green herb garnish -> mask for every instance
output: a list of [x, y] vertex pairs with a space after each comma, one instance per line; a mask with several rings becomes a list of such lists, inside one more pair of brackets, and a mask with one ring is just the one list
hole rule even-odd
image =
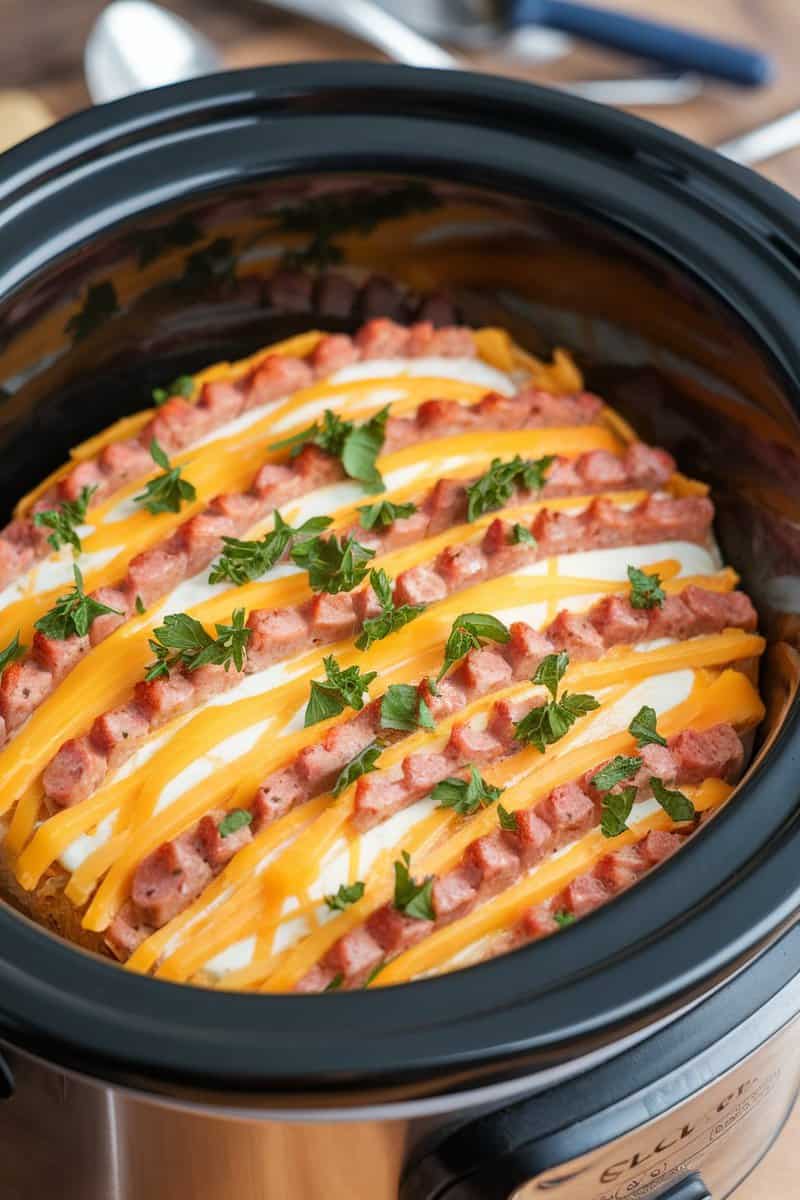
[[383, 749], [382, 745], [377, 742], [373, 742], [366, 747], [347, 764], [340, 773], [332, 790], [332, 794], [336, 797], [358, 778], [375, 770], [377, 761]]
[[412, 731], [417, 728], [434, 729], [434, 722], [430, 709], [413, 684], [394, 684], [389, 686], [383, 697], [381, 705], [381, 724], [383, 728], [405, 731]]
[[664, 605], [665, 593], [661, 586], [661, 581], [658, 574], [648, 574], [635, 567], [628, 565], [627, 574], [631, 585], [630, 600], [631, 606], [636, 609], [650, 609]]
[[251, 824], [253, 820], [252, 813], [244, 809], [238, 808], [230, 811], [223, 817], [218, 826], [219, 835], [224, 838]]
[[373, 671], [362, 675], [358, 665], [353, 665], [343, 670], [339, 666], [334, 656], [328, 656], [322, 659], [327, 678], [326, 682], [312, 681], [310, 687], [310, 696], [305, 713], [304, 726], [308, 727], [331, 717], [339, 715], [348, 707], [358, 711], [362, 710], [364, 704], [363, 695], [378, 673]]
[[484, 644], [482, 638], [500, 643], [507, 643], [510, 639], [510, 634], [506, 626], [499, 620], [490, 614], [474, 613], [463, 613], [456, 618], [445, 646], [444, 662], [436, 680], [437, 684], [454, 663], [460, 659], [472, 649], [479, 648]]
[[514, 523], [512, 530], [512, 544], [524, 544], [536, 546], [536, 539], [527, 527], [519, 523]]
[[290, 554], [293, 561], [308, 572], [309, 585], [312, 591], [332, 594], [349, 591], [361, 583], [368, 573], [368, 560], [374, 557], [376, 551], [364, 547], [351, 536], [344, 540], [332, 535], [326, 538], [316, 537], [307, 539], [293, 545]]
[[409, 917], [419, 920], [435, 920], [432, 898], [433, 878], [429, 877], [421, 883], [416, 883], [410, 875], [410, 855], [402, 850], [401, 859], [394, 862], [395, 883], [393, 904], [395, 908]]
[[546, 687], [551, 695], [550, 702], [534, 708], [515, 725], [515, 736], [518, 741], [535, 746], [540, 753], [544, 753], [546, 746], [554, 743], [563, 737], [580, 717], [598, 708], [600, 703], [592, 696], [587, 694], [572, 694], [565, 692], [558, 698], [558, 687], [569, 663], [569, 655], [564, 651], [544, 657], [531, 682]]
[[498, 804], [497, 812], [500, 826], [503, 830], [517, 834], [517, 814], [514, 812], [509, 812], [502, 804]]
[[25, 654], [27, 647], [19, 643], [19, 632], [17, 632], [11, 641], [0, 653], [0, 676], [8, 665], [20, 658]]
[[396, 504], [388, 500], [383, 500], [368, 506], [358, 507], [360, 526], [367, 531], [376, 528], [384, 529], [390, 527], [398, 518], [407, 518], [417, 511], [417, 506], [411, 502], [407, 503]]
[[370, 583], [382, 610], [378, 616], [366, 619], [363, 623], [361, 632], [355, 642], [356, 647], [361, 650], [367, 650], [374, 643], [397, 631], [416, 618], [425, 608], [424, 604], [394, 606], [391, 582], [385, 571], [379, 569], [370, 571]]
[[274, 513], [274, 529], [257, 541], [243, 541], [230, 537], [223, 537], [224, 550], [221, 557], [213, 566], [208, 580], [211, 584], [227, 580], [239, 586], [261, 577], [278, 562], [290, 544], [315, 537], [332, 523], [330, 518], [322, 516], [311, 518], [298, 527], [292, 527], [284, 521], [276, 509]]
[[350, 905], [361, 899], [365, 890], [365, 884], [361, 881], [357, 881], [350, 885], [342, 884], [334, 894], [325, 895], [324, 902], [331, 911], [344, 911]]
[[177, 378], [166, 388], [154, 388], [151, 393], [154, 404], [158, 407], [162, 406], [169, 399], [174, 396], [181, 396], [188, 399], [194, 395], [196, 385], [192, 376], [182, 375]]
[[191, 483], [182, 478], [182, 467], [171, 467], [169, 459], [155, 438], [150, 443], [150, 453], [153, 460], [165, 472], [146, 483], [144, 492], [134, 497], [135, 502], [140, 503], [152, 514], [166, 512], [179, 513], [183, 502], [193, 502], [196, 498], [196, 489]]
[[468, 520], [472, 522], [483, 513], [504, 507], [510, 499], [516, 486], [520, 485], [528, 491], [540, 491], [545, 482], [545, 473], [554, 460], [554, 456], [544, 456], [536, 460], [524, 460], [517, 456], [513, 460], [504, 463], [499, 457], [493, 460], [488, 471], [467, 488], [468, 506]]
[[628, 829], [627, 821], [630, 815], [636, 796], [636, 787], [626, 787], [614, 792], [608, 792], [603, 798], [601, 814], [601, 831], [604, 837], [609, 838], [617, 837]]
[[75, 528], [84, 522], [91, 497], [97, 490], [97, 485], [82, 488], [78, 498], [72, 501], [62, 501], [57, 509], [39, 511], [34, 516], [34, 524], [40, 527], [44, 526], [53, 530], [46, 540], [56, 552], [64, 544], [70, 544], [76, 554], [81, 552], [82, 545]]
[[146, 610], [144, 603], [141, 596], [137, 593], [135, 600], [135, 610], [139, 615], [143, 614]]
[[471, 764], [469, 780], [465, 780], [457, 777], [449, 777], [437, 783], [431, 794], [434, 801], [442, 808], [451, 808], [461, 815], [471, 815], [477, 811], [479, 807], [487, 807], [499, 799], [504, 789], [486, 783], [475, 767]]
[[559, 927], [563, 929], [574, 923], [576, 919], [574, 914], [566, 910], [561, 909], [553, 914], [553, 918]]
[[662, 780], [652, 776], [650, 783], [654, 797], [658, 803], [674, 821], [679, 822], [693, 820], [697, 814], [692, 802], [685, 794], [678, 790], [673, 790], [666, 787]]
[[367, 491], [376, 492], [384, 490], [384, 484], [376, 465], [385, 437], [385, 430], [390, 406], [386, 406], [367, 421], [360, 425], [343, 420], [330, 410], [325, 411], [321, 424], [317, 422], [296, 434], [271, 445], [270, 450], [291, 448], [291, 457], [295, 457], [305, 444], [313, 444], [334, 457], [339, 458], [346, 475], [362, 483]]
[[636, 774], [642, 765], [642, 760], [638, 757], [630, 757], [617, 755], [600, 770], [591, 780], [594, 787], [600, 791], [608, 791], [618, 784]]
[[324, 992], [331, 992], [339, 989], [344, 981], [344, 974], [340, 972], [335, 975], [324, 989]]
[[54, 607], [34, 623], [34, 628], [50, 638], [57, 640], [65, 640], [71, 636], [85, 637], [96, 617], [111, 613], [123, 615], [120, 611], [99, 602], [84, 593], [83, 586], [83, 577], [77, 565], [73, 565], [73, 571], [75, 586], [71, 592], [58, 598]]
[[657, 720], [655, 710], [648, 706], [643, 706], [629, 724], [628, 730], [635, 739], [638, 747], [641, 748], [646, 745], [651, 744], [666, 746], [668, 741], [656, 732], [656, 725]]
[[168, 675], [171, 667], [180, 665], [191, 672], [205, 665], [222, 665], [227, 671], [233, 663], [239, 672], [243, 669], [247, 643], [252, 632], [245, 625], [245, 610], [241, 608], [233, 611], [230, 625], [215, 624], [217, 637], [213, 638], [199, 621], [184, 613], [166, 615], [163, 626], [156, 628], [149, 644], [156, 657], [146, 671], [145, 679], [149, 681]]

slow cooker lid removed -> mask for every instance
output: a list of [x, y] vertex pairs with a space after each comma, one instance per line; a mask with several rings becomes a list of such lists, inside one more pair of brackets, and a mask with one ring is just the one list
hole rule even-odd
[[[242, 1090], [345, 1091], [372, 1086], [398, 1094], [487, 1080], [563, 1062], [692, 999], [741, 965], [794, 919], [797, 903], [795, 705], [769, 754], [727, 809], [671, 863], [566, 935], [447, 977], [376, 991], [315, 997], [237, 995], [186, 988], [134, 976], [57, 941], [6, 909], [0, 910], [0, 1008], [5, 1036], [74, 1067], [136, 1084]], [[528, 86], [463, 74], [435, 74], [360, 63], [272, 69], [224, 75], [133, 98], [74, 118], [8, 154], [2, 186], [0, 296], [5, 300], [56, 258], [123, 220], [207, 190], [300, 171], [397, 171], [487, 184], [505, 193], [546, 195], [568, 209], [590, 211], [680, 262], [737, 309], [796, 393], [800, 364], [789, 317], [796, 297], [797, 265], [783, 252], [800, 227], [794, 202], [762, 181], [673, 136], [629, 117]]]

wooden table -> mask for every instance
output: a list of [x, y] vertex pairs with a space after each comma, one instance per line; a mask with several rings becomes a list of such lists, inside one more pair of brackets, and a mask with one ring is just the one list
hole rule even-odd
[[[780, 72], [774, 85], [753, 93], [710, 84], [697, 99], [677, 107], [641, 109], [641, 114], [700, 141], [715, 144], [800, 105], [800, 73], [797, 69], [800, 0], [614, 0], [604, 0], [605, 5], [623, 7], [759, 46], [773, 54]], [[34, 90], [59, 117], [90, 103], [82, 78], [82, 51], [89, 29], [104, 5], [101, 0], [0, 0], [0, 86]], [[268, 63], [342, 57], [379, 57], [363, 46], [334, 31], [300, 22], [247, 0], [164, 0], [168, 7], [192, 21], [218, 44], [229, 66], [241, 67]], [[567, 58], [535, 67], [485, 53], [473, 60], [476, 66], [543, 82], [568, 79], [604, 78], [637, 73], [628, 59], [588, 48], [579, 48]], [[735, 1200], [787, 1200], [796, 1195], [800, 1166], [800, 1108], [772, 1151], [739, 1192]], [[762, 173], [789, 190], [800, 193], [800, 148], [764, 164]]]

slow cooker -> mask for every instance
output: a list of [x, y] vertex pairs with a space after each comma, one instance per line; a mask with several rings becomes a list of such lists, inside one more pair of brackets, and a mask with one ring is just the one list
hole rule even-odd
[[684, 468], [713, 483], [721, 545], [755, 599], [771, 644], [762, 681], [768, 711], [748, 777], [733, 802], [676, 859], [566, 934], [468, 970], [403, 986], [320, 997], [243, 995], [175, 985], [137, 976], [47, 934], [6, 905], [0, 906], [0, 1187], [8, 1200], [36, 1200], [56, 1189], [62, 1200], [322, 1200], [534, 1200], [622, 1200], [648, 1196], [687, 1200], [731, 1195], [776, 1138], [800, 1087], [800, 753], [796, 703], [800, 598], [800, 366], [796, 312], [800, 275], [800, 206], [773, 186], [697, 146], [628, 116], [534, 87], [474, 75], [339, 62], [224, 74], [126, 99], [71, 118], [5, 155], [0, 180], [0, 517], [79, 440], [145, 403], [154, 384], [314, 325], [346, 330], [372, 314], [504, 325], [532, 352], [571, 346], [592, 386], [633, 420], [644, 437], [674, 450]]

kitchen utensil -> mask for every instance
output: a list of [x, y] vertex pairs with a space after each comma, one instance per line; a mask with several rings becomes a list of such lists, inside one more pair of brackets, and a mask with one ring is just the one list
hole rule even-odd
[[796, 109], [784, 115], [737, 136], [717, 146], [718, 152], [726, 157], [742, 164], [752, 166], [800, 146], [800, 109]]

